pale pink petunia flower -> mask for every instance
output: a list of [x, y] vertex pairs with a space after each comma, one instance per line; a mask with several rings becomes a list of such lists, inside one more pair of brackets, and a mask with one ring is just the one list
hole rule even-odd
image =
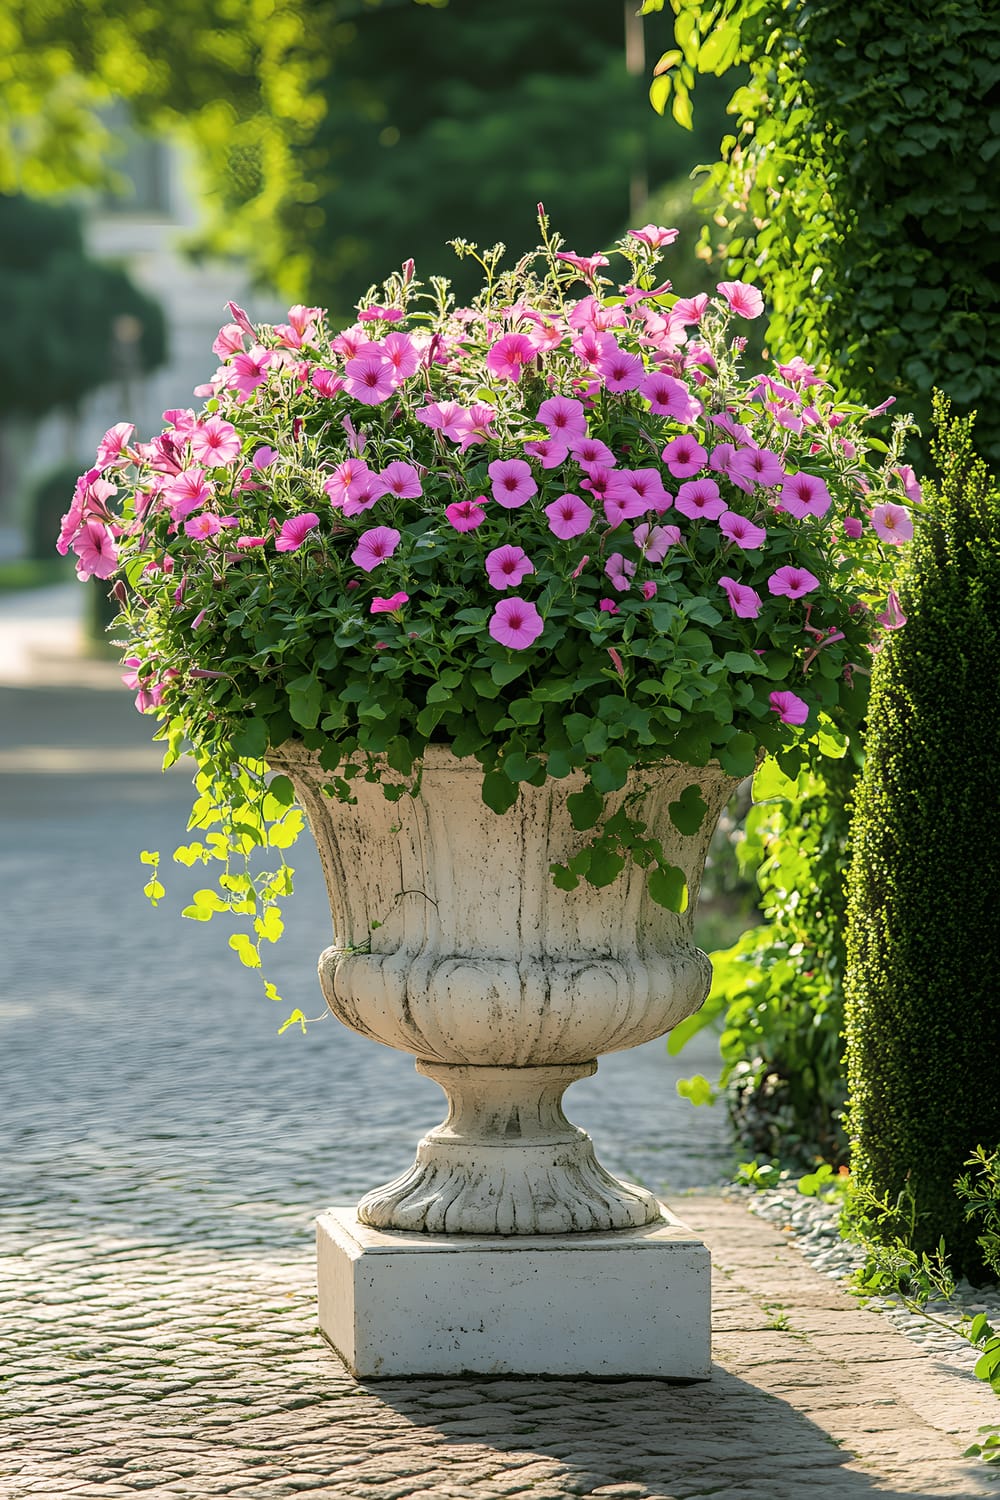
[[572, 493], [566, 493], [545, 507], [550, 529], [555, 536], [567, 540], [583, 534], [587, 531], [594, 517], [594, 511], [578, 496]]
[[249, 550], [262, 547], [266, 544], [267, 538], [259, 535], [257, 536], [245, 535], [237, 538], [235, 544], [238, 550]]
[[460, 442], [465, 432], [466, 410], [456, 402], [432, 403], [417, 410], [414, 414], [417, 420], [432, 429], [440, 431], [444, 437], [456, 442]]
[[196, 539], [205, 540], [217, 534], [221, 528], [221, 520], [211, 512], [203, 512], [187, 519], [184, 523], [183, 529], [188, 536]]
[[117, 549], [111, 530], [98, 521], [86, 520], [70, 544], [77, 557], [76, 571], [80, 580], [92, 577], [107, 579], [114, 573], [118, 565]]
[[334, 371], [326, 368], [314, 368], [311, 373], [310, 382], [314, 389], [322, 396], [331, 398], [344, 389], [344, 379]]
[[713, 471], [721, 474], [737, 487], [747, 493], [752, 493], [753, 482], [740, 473], [734, 462], [737, 458], [739, 451], [730, 443], [719, 443], [713, 449], [709, 459], [709, 466]]
[[372, 485], [381, 495], [390, 494], [398, 498], [412, 499], [419, 498], [423, 493], [418, 471], [413, 465], [401, 460], [394, 460], [375, 476]]
[[600, 267], [608, 266], [609, 262], [607, 257], [601, 254], [594, 254], [590, 256], [581, 256], [573, 252], [559, 252], [556, 258], [573, 266], [585, 279], [592, 279]]
[[768, 488], [777, 486], [783, 483], [786, 477], [784, 467], [778, 455], [771, 450], [745, 447], [736, 450], [730, 464], [730, 478], [738, 475], [752, 484]]
[[275, 543], [276, 551], [287, 552], [298, 550], [303, 544], [311, 531], [319, 525], [319, 516], [308, 512], [289, 518], [282, 524]]
[[741, 584], [736, 580], [727, 576], [720, 578], [719, 583], [726, 593], [732, 611], [738, 618], [755, 618], [759, 615], [762, 604], [760, 597], [754, 589], [747, 585]]
[[901, 465], [894, 472], [902, 483], [905, 495], [910, 502], [916, 504], [922, 503], [922, 490], [912, 467], [908, 465]]
[[633, 538], [648, 563], [657, 563], [662, 561], [670, 547], [680, 541], [680, 530], [674, 526], [663, 527], [642, 523], [633, 529]]
[[507, 544], [494, 549], [486, 556], [485, 565], [489, 581], [492, 587], [502, 590], [518, 586], [526, 576], [535, 571], [534, 566], [521, 547]]
[[809, 516], [820, 518], [825, 515], [832, 503], [832, 498], [824, 481], [818, 477], [802, 472], [787, 475], [779, 494], [780, 503], [790, 514], [799, 519]]
[[889, 502], [874, 506], [871, 515], [872, 524], [877, 534], [882, 540], [899, 546], [912, 537], [914, 528], [912, 519], [905, 507]]
[[464, 412], [459, 421], [461, 432], [459, 448], [463, 454], [471, 445], [490, 440], [495, 440], [497, 435], [491, 424], [496, 415], [496, 410], [492, 405], [476, 404]]
[[370, 612], [374, 614], [381, 613], [390, 613], [400, 609], [409, 600], [409, 596], [404, 592], [400, 591], [389, 597], [385, 598], [377, 596], [371, 601]]
[[351, 556], [352, 560], [366, 572], [370, 572], [381, 562], [392, 557], [401, 539], [400, 531], [389, 527], [376, 527], [361, 534]]
[[489, 622], [488, 628], [490, 636], [501, 644], [514, 649], [524, 649], [531, 645], [544, 630], [544, 622], [535, 605], [516, 596], [499, 601]]
[[718, 486], [713, 479], [704, 478], [685, 482], [680, 486], [675, 502], [676, 509], [691, 519], [717, 520], [726, 510], [727, 506], [721, 498]]
[[488, 469], [493, 495], [497, 502], [508, 509], [518, 508], [537, 492], [537, 486], [527, 462], [519, 459], [493, 460]]
[[752, 446], [753, 440], [749, 428], [739, 422], [728, 412], [722, 412], [711, 415], [710, 420], [712, 425], [725, 432], [734, 442], [738, 446], [745, 445]]
[[482, 496], [475, 500], [463, 500], [449, 504], [445, 509], [445, 514], [451, 525], [459, 532], [467, 532], [476, 529], [486, 518], [482, 505], [486, 503], [486, 497]]
[[555, 396], [542, 401], [537, 414], [537, 419], [548, 431], [551, 437], [562, 442], [565, 447], [571, 438], [585, 438], [587, 434], [587, 420], [583, 403], [578, 400], [562, 396]]
[[383, 356], [391, 365], [397, 384], [401, 383], [415, 373], [419, 365], [419, 352], [413, 341], [407, 334], [398, 331], [389, 334], [380, 345]]
[[703, 410], [702, 403], [695, 398], [683, 382], [668, 374], [658, 371], [645, 376], [639, 388], [641, 395], [647, 400], [654, 415], [672, 418], [676, 421], [686, 423], [695, 421]]
[[807, 703], [792, 692], [777, 690], [769, 693], [769, 702], [773, 711], [777, 713], [782, 723], [790, 725], [799, 726], [805, 723], [809, 715], [809, 707]]
[[493, 344], [487, 354], [486, 360], [487, 368], [495, 378], [518, 381], [525, 365], [531, 363], [536, 357], [536, 350], [530, 339], [525, 334], [511, 333], [502, 337]]
[[761, 315], [764, 310], [763, 297], [758, 289], [741, 281], [718, 283], [717, 290], [736, 314], [749, 319], [753, 319]]
[[629, 590], [631, 586], [631, 582], [636, 570], [636, 563], [623, 557], [622, 553], [613, 553], [608, 557], [604, 571], [609, 578], [613, 586], [621, 592]]
[[342, 461], [333, 472], [323, 483], [323, 488], [335, 508], [342, 508], [348, 499], [359, 500], [367, 496], [373, 476], [366, 463], [361, 458], [349, 458]]
[[727, 511], [719, 519], [720, 530], [727, 539], [745, 550], [755, 550], [763, 545], [766, 539], [766, 530], [738, 513]]
[[367, 351], [348, 361], [345, 367], [345, 387], [349, 395], [365, 404], [372, 405], [379, 404], [387, 399], [396, 388], [395, 373], [392, 364], [376, 351]]
[[591, 436], [586, 436], [578, 439], [570, 438], [570, 450], [576, 462], [581, 466], [586, 468], [597, 465], [613, 468], [616, 462], [615, 456], [611, 449], [600, 440]]
[[683, 434], [670, 441], [662, 451], [661, 457], [673, 476], [679, 478], [687, 478], [696, 474], [705, 466], [708, 457], [707, 450], [688, 434]]
[[699, 323], [707, 308], [709, 299], [707, 293], [702, 293], [689, 298], [679, 298], [670, 309], [670, 317], [682, 325], [691, 325]]
[[596, 369], [607, 389], [613, 393], [622, 393], [640, 388], [644, 383], [645, 368], [641, 357], [624, 351], [615, 344], [614, 348], [606, 351], [597, 362]]
[[902, 611], [898, 597], [894, 588], [889, 588], [885, 612], [876, 617], [877, 622], [885, 628], [890, 630], [900, 628], [906, 624], [907, 617]]
[[849, 516], [844, 519], [843, 524], [844, 533], [851, 539], [857, 539], [861, 537], [863, 530], [863, 522], [860, 518]]
[[212, 345], [212, 352], [219, 358], [224, 360], [232, 355], [243, 351], [244, 330], [237, 323], [229, 323], [222, 327]]
[[804, 596], [819, 587], [819, 579], [806, 569], [792, 565], [785, 565], [772, 574], [767, 581], [768, 591], [775, 596], [782, 595], [794, 600]]
[[95, 459], [95, 467], [100, 470], [112, 464], [123, 461], [125, 448], [135, 431], [134, 424], [122, 422], [110, 428], [101, 439]]
[[217, 416], [212, 416], [205, 422], [195, 427], [190, 434], [191, 453], [195, 460], [211, 467], [225, 466], [233, 462], [240, 456], [242, 444], [238, 433], [232, 424]]
[[675, 228], [667, 228], [652, 224], [648, 224], [637, 230], [629, 230], [629, 236], [655, 249], [671, 244], [676, 240], [679, 234], [679, 230]]

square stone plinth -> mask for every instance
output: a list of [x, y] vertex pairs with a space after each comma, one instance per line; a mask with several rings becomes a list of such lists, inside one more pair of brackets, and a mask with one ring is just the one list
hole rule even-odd
[[682, 1380], [708, 1379], [710, 1372], [710, 1255], [705, 1245], [664, 1207], [662, 1221], [640, 1229], [567, 1235], [510, 1237], [447, 1236], [376, 1230], [358, 1222], [354, 1208], [334, 1207], [317, 1221], [319, 1328], [357, 1377], [456, 1376], [465, 1373], [609, 1377], [640, 1376]]

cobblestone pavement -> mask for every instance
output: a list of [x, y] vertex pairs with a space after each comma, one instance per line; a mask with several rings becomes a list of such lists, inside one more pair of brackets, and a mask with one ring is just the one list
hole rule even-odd
[[[326, 1022], [276, 1038], [280, 1016], [226, 947], [224, 933], [179, 918], [184, 870], [158, 912], [145, 905], [137, 850], [172, 847], [183, 835], [188, 787], [183, 771], [160, 777], [147, 726], [99, 668], [80, 687], [65, 668], [44, 687], [0, 686], [0, 1089], [4, 1126], [0, 1187], [0, 1497], [275, 1497], [310, 1492], [335, 1500], [611, 1497], [793, 1500], [815, 1488], [838, 1500], [885, 1494], [973, 1496], [1000, 1490], [958, 1456], [977, 1424], [991, 1419], [981, 1388], [923, 1356], [806, 1267], [775, 1230], [721, 1199], [675, 1195], [726, 1176], [729, 1160], [722, 1118], [676, 1099], [673, 1080], [708, 1060], [669, 1061], [661, 1043], [602, 1061], [597, 1077], [572, 1089], [568, 1113], [591, 1131], [606, 1165], [662, 1190], [713, 1246], [716, 1259], [716, 1372], [710, 1385], [527, 1380], [356, 1383], [316, 1333], [310, 1222], [319, 1208], [355, 1197], [408, 1164], [417, 1135], [441, 1118], [439, 1091], [404, 1058]], [[313, 963], [330, 925], [314, 855], [302, 848], [297, 897], [273, 974], [289, 1005], [320, 1014]]]

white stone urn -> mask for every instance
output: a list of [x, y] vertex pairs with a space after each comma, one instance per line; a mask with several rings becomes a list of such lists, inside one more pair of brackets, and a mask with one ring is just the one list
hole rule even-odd
[[[644, 871], [630, 864], [610, 886], [563, 892], [552, 883], [550, 865], [567, 861], [590, 837], [573, 829], [565, 798], [584, 784], [580, 775], [535, 787], [523, 784], [515, 807], [498, 817], [481, 800], [482, 771], [475, 759], [456, 759], [446, 747], [427, 748], [418, 794], [390, 803], [378, 784], [354, 780], [355, 806], [325, 796], [318, 756], [291, 742], [268, 754], [269, 764], [290, 777], [316, 839], [329, 893], [336, 941], [319, 958], [319, 977], [328, 1005], [341, 1022], [371, 1039], [414, 1054], [417, 1068], [443, 1087], [449, 1116], [419, 1143], [415, 1164], [399, 1178], [368, 1193], [357, 1207], [359, 1221], [376, 1229], [452, 1235], [536, 1235], [637, 1228], [660, 1220], [661, 1206], [649, 1192], [611, 1176], [597, 1161], [589, 1136], [566, 1120], [560, 1102], [567, 1085], [596, 1071], [597, 1057], [660, 1037], [702, 1005], [710, 984], [710, 963], [693, 942], [693, 917], [709, 840], [736, 782], [716, 765], [701, 769], [670, 761], [632, 773], [626, 788], [607, 799], [610, 812], [626, 799], [687, 877], [690, 904], [683, 914], [670, 912], [649, 899]], [[674, 828], [667, 807], [696, 783], [709, 809], [697, 834], [684, 837]]]

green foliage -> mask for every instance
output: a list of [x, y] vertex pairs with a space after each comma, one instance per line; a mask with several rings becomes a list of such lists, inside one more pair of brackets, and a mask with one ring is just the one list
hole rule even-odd
[[[737, 62], [749, 64], [749, 80], [733, 95], [734, 131], [723, 143], [722, 160], [708, 170], [707, 195], [722, 200], [730, 271], [763, 282], [771, 302], [770, 344], [776, 354], [837, 351], [836, 375], [843, 389], [875, 405], [895, 390], [927, 427], [933, 387], [941, 387], [963, 412], [979, 405], [978, 442], [994, 464], [1000, 457], [1000, 347], [986, 315], [998, 298], [995, 246], [1000, 216], [995, 186], [1000, 125], [995, 83], [1000, 55], [1000, 12], [991, 0], [864, 0], [846, 7], [841, 0], [779, 5], [770, 0], [724, 0], [709, 9], [699, 0], [674, 0], [676, 47], [662, 58], [653, 89], [670, 83], [675, 118], [686, 124], [696, 73], [718, 74]], [[662, 0], [647, 0], [646, 10], [661, 9]]]
[[739, 856], [743, 868], [756, 871], [764, 922], [748, 929], [730, 949], [713, 953], [713, 988], [703, 1009], [674, 1029], [667, 1046], [676, 1054], [696, 1031], [720, 1021], [721, 1087], [742, 1143], [770, 1156], [807, 1160], [820, 1156], [839, 1164], [847, 1148], [840, 1117], [846, 1092], [841, 1061], [842, 1051], [846, 838], [856, 763], [831, 739], [825, 749], [842, 754], [789, 778], [781, 769], [781, 759], [765, 761], [754, 781], [756, 804], [749, 812]]
[[964, 1201], [966, 1220], [980, 1230], [977, 1241], [984, 1263], [1000, 1282], [1000, 1146], [990, 1154], [979, 1145], [965, 1164], [972, 1170], [963, 1174], [956, 1180], [955, 1189], [960, 1199]]
[[848, 1060], [853, 1169], [862, 1190], [893, 1202], [906, 1187], [921, 1208], [912, 1248], [930, 1252], [942, 1234], [958, 1270], [972, 1279], [988, 1274], [981, 1249], [952, 1191], [952, 1182], [977, 1144], [1000, 1141], [1000, 1096], [993, 1084], [1000, 1033], [994, 978], [1000, 964], [1000, 925], [997, 921], [997, 872], [1000, 868], [1000, 805], [997, 798], [996, 714], [1000, 693], [1000, 491], [972, 450], [969, 419], [951, 419], [942, 402], [934, 452], [943, 477], [939, 492], [928, 497], [924, 522], [898, 586], [906, 627], [891, 634], [874, 665], [864, 773], [858, 790], [850, 882], [847, 991]]
[[[118, 374], [115, 324], [120, 317], [135, 319], [142, 325], [137, 357], [143, 370], [155, 368], [165, 357], [165, 326], [161, 307], [137, 288], [121, 268], [92, 261], [84, 250], [78, 209], [35, 202], [22, 196], [0, 196], [0, 320], [5, 334], [0, 346], [0, 413], [39, 417], [56, 407], [73, 405], [88, 392]], [[71, 480], [63, 508], [67, 508], [72, 489]]]

